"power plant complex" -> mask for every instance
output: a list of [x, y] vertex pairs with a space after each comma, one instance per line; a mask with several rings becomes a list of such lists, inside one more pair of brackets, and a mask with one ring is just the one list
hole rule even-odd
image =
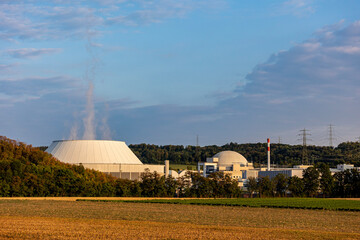
[[[115, 177], [132, 180], [140, 180], [141, 174], [147, 171], [159, 173], [162, 176], [170, 176], [177, 178], [185, 175], [186, 170], [178, 172], [169, 169], [169, 160], [165, 161], [164, 165], [143, 164], [125, 143], [121, 141], [99, 140], [60, 140], [58, 141], [53, 141], [46, 151], [62, 162], [72, 164], [81, 165], [87, 168], [97, 170], [111, 175]], [[238, 182], [239, 187], [243, 187], [249, 177], [267, 177], [272, 178], [281, 173], [289, 177], [297, 176], [302, 179], [303, 170], [312, 165], [298, 165], [291, 168], [271, 168], [270, 159], [270, 141], [268, 138], [267, 157], [267, 168], [254, 168], [253, 163], [248, 162], [244, 156], [234, 151], [223, 151], [216, 154], [212, 157], [206, 159], [206, 162], [199, 162], [197, 171], [205, 177], [209, 177], [211, 173], [218, 172], [223, 172]], [[353, 165], [348, 165], [344, 164], [338, 166], [337, 169], [331, 169], [333, 173], [346, 168], [353, 168]]]

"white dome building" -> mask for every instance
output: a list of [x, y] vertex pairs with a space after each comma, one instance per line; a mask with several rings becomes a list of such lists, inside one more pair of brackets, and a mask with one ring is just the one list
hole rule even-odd
[[46, 151], [47, 152], [52, 154], [56, 158], [63, 162], [73, 164], [143, 164], [137, 157], [129, 148], [124, 142], [119, 141], [97, 140], [60, 140], [58, 141], [53, 141], [53, 142]]
[[46, 151], [62, 162], [72, 164], [83, 165], [84, 167], [96, 170], [110, 174], [116, 177], [134, 180], [140, 178], [141, 173], [148, 169], [152, 172], [156, 171], [160, 174], [164, 174], [164, 165], [157, 165], [143, 164], [125, 143], [121, 141], [97, 140], [59, 140], [52, 143]]
[[221, 166], [230, 167], [234, 164], [239, 164], [242, 166], [247, 166], [248, 164], [248, 162], [245, 157], [238, 153], [234, 151], [222, 151], [213, 156], [213, 160], [214, 158], [218, 158], [218, 166]]
[[219, 171], [223, 172], [226, 174], [230, 175], [231, 178], [238, 180], [239, 186], [243, 186], [243, 181], [247, 179], [249, 176], [253, 176], [257, 177], [257, 172], [258, 171], [254, 170], [253, 164], [248, 162], [244, 156], [237, 152], [233, 151], [223, 151], [216, 154], [211, 158], [207, 158], [205, 162], [198, 162], [198, 172], [203, 174], [204, 177], [208, 177], [211, 173]]

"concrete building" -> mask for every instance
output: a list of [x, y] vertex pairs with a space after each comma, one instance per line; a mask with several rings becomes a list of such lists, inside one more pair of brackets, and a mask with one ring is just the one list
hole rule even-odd
[[338, 164], [336, 168], [331, 168], [330, 170], [332, 174], [334, 174], [338, 172], [349, 170], [356, 169], [358, 171], [360, 171], [360, 167], [354, 167], [354, 165], [352, 164]]
[[106, 173], [110, 174], [116, 177], [133, 180], [138, 180], [141, 174], [147, 169], [151, 172], [157, 171], [162, 176], [165, 172], [165, 165], [159, 165], [143, 164], [124, 142], [120, 141], [98, 140], [62, 140], [58, 141], [53, 141], [53, 142], [46, 151], [62, 162], [73, 164], [82, 165], [86, 168], [97, 170]]
[[226, 174], [230, 175], [230, 177], [237, 180], [239, 184], [239, 186], [243, 187], [249, 177], [253, 177], [255, 178], [268, 176], [271, 179], [280, 174], [290, 177], [296, 176], [302, 179], [303, 170], [311, 166], [309, 165], [298, 165], [291, 168], [270, 168], [270, 164], [269, 160], [267, 168], [260, 168], [254, 169], [253, 164], [248, 162], [245, 157], [238, 153], [233, 151], [225, 151], [218, 153], [211, 158], [207, 158], [205, 162], [198, 162], [198, 172], [202, 174], [204, 177], [208, 177], [211, 173], [219, 171], [223, 172]]
[[207, 158], [205, 162], [198, 162], [198, 172], [201, 173], [204, 177], [208, 177], [211, 173], [219, 171], [223, 172], [239, 182], [239, 186], [243, 186], [244, 180], [251, 176], [257, 177], [258, 170], [254, 170], [253, 164], [248, 162], [245, 157], [238, 153], [233, 151], [223, 151], [218, 153], [211, 158]]
[[341, 171], [352, 170], [350, 169], [355, 169], [359, 171], [360, 169], [360, 167], [354, 167], [354, 165], [352, 164], [338, 164], [336, 169]]
[[288, 177], [292, 177], [296, 176], [300, 178], [304, 177], [303, 176], [303, 172], [304, 168], [280, 168], [278, 169], [274, 168], [276, 169], [272, 169], [269, 171], [259, 171], [258, 173], [258, 177], [268, 177], [271, 179], [273, 179], [276, 175], [281, 174], [282, 174]]

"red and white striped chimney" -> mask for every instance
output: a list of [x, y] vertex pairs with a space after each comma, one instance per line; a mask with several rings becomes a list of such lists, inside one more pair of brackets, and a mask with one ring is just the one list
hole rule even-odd
[[268, 138], [267, 141], [267, 171], [270, 171], [270, 138]]

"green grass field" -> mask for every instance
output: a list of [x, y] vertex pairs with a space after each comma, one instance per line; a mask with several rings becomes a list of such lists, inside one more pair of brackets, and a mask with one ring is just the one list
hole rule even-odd
[[[170, 164], [169, 168], [171, 169], [169, 170], [197, 170], [197, 166], [196, 165], [192, 165], [176, 164]], [[192, 169], [187, 169], [190, 168]]]
[[[162, 199], [140, 200], [142, 199], [134, 200], [84, 200], [87, 201], [114, 201], [146, 203], [180, 204], [193, 205], [229, 206], [250, 207], [286, 208], [295, 209], [331, 210], [344, 211], [360, 211], [360, 201], [358, 200], [330, 199], [314, 198], [240, 198], [236, 199]], [[81, 202], [81, 199], [77, 200]]]

